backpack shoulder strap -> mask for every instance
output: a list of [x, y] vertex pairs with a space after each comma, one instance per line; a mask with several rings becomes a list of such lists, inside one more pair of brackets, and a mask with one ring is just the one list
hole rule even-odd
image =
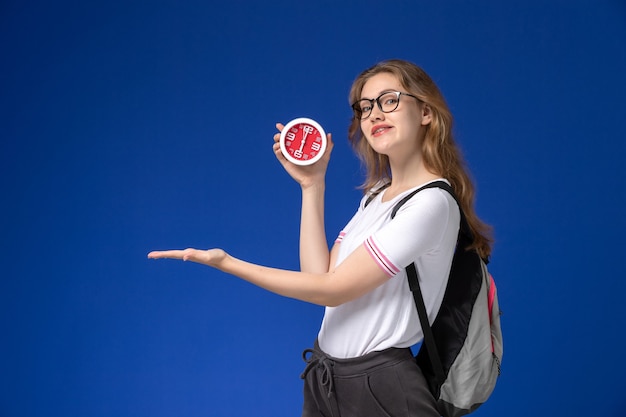
[[373, 191], [371, 191], [371, 193], [364, 204], [364, 208], [367, 207], [376, 196], [385, 189], [388, 188], [391, 184], [392, 183], [388, 182], [377, 189]]
[[[419, 274], [414, 262], [405, 268], [406, 273], [409, 286], [412, 293], [418, 316], [424, 337], [423, 342], [427, 350], [435, 380], [431, 388], [434, 390], [435, 397], [438, 398], [440, 388], [445, 379], [445, 371], [438, 350], [430, 323], [419, 283]], [[469, 233], [469, 229], [460, 205], [451, 186], [443, 181], [434, 181], [412, 192], [399, 201], [392, 210], [391, 217], [393, 219], [400, 208], [415, 195], [422, 190], [430, 188], [441, 188], [448, 192], [456, 201], [461, 214], [461, 230], [464, 226]], [[460, 229], [459, 235], [462, 233]]]
[[427, 312], [419, 283], [419, 277], [415, 263], [413, 262], [405, 268], [409, 285], [417, 311], [424, 338], [423, 342], [429, 355], [431, 367], [435, 377], [435, 383], [432, 388], [437, 391], [433, 393], [437, 399], [439, 396], [439, 390], [445, 379], [445, 373], [435, 340], [432, 329], [429, 322]]
[[473, 241], [473, 235], [470, 228], [458, 199], [454, 191], [450, 185], [444, 181], [439, 180], [427, 184], [415, 190], [403, 198], [396, 204], [392, 210], [391, 217], [393, 219], [401, 207], [420, 191], [431, 188], [439, 188], [445, 190], [453, 197], [459, 208], [461, 218], [460, 227], [460, 232], [467, 238], [469, 243]]
[[434, 181], [423, 186], [417, 189], [410, 193], [398, 202], [394, 207], [391, 214], [391, 218], [394, 218], [398, 210], [407, 202], [414, 196], [421, 191], [430, 188], [440, 188], [446, 190], [455, 200], [458, 205], [458, 201], [454, 192], [451, 186], [447, 183], [443, 181]]

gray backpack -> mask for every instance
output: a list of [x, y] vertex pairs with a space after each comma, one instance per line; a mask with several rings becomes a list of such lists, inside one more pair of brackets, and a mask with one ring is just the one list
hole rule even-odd
[[[461, 225], [448, 282], [441, 307], [431, 327], [429, 323], [419, 284], [419, 278], [414, 262], [405, 268], [424, 334], [424, 341], [415, 359], [421, 369], [437, 402], [439, 412], [446, 417], [462, 416], [472, 412], [488, 399], [494, 388], [500, 372], [500, 366], [503, 353], [503, 342], [500, 321], [500, 312], [495, 284], [486, 267], [486, 263], [475, 250], [465, 250], [474, 239], [461, 209]], [[436, 187], [444, 189], [456, 199], [454, 192], [448, 184], [442, 181], [436, 181], [416, 190], [397, 203], [392, 212], [392, 219], [403, 204], [421, 190]]]

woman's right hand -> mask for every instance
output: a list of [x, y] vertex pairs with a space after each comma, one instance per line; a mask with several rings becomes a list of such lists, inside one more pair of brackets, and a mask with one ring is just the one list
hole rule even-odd
[[278, 122], [276, 126], [279, 132], [274, 135], [274, 142], [273, 149], [276, 157], [292, 178], [303, 188], [307, 188], [314, 185], [324, 184], [325, 176], [333, 146], [332, 136], [329, 132], [327, 135], [328, 144], [322, 158], [312, 165], [302, 166], [294, 164], [286, 159], [282, 153], [279, 144], [280, 134], [285, 126]]

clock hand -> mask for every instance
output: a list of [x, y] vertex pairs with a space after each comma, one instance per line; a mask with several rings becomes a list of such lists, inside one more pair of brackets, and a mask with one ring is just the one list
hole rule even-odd
[[303, 129], [303, 135], [299, 151], [302, 152], [303, 149], [306, 141], [306, 136], [307, 138], [308, 134], [312, 132], [314, 130], [309, 126], [304, 126]]

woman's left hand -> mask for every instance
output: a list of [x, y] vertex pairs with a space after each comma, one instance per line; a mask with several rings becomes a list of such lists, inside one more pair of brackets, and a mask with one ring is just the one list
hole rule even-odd
[[153, 259], [176, 259], [186, 261], [190, 261], [214, 267], [218, 267], [221, 261], [225, 259], [227, 255], [225, 251], [221, 249], [200, 250], [192, 248], [186, 248], [188, 249], [180, 250], [152, 251], [148, 254], [148, 258]]

